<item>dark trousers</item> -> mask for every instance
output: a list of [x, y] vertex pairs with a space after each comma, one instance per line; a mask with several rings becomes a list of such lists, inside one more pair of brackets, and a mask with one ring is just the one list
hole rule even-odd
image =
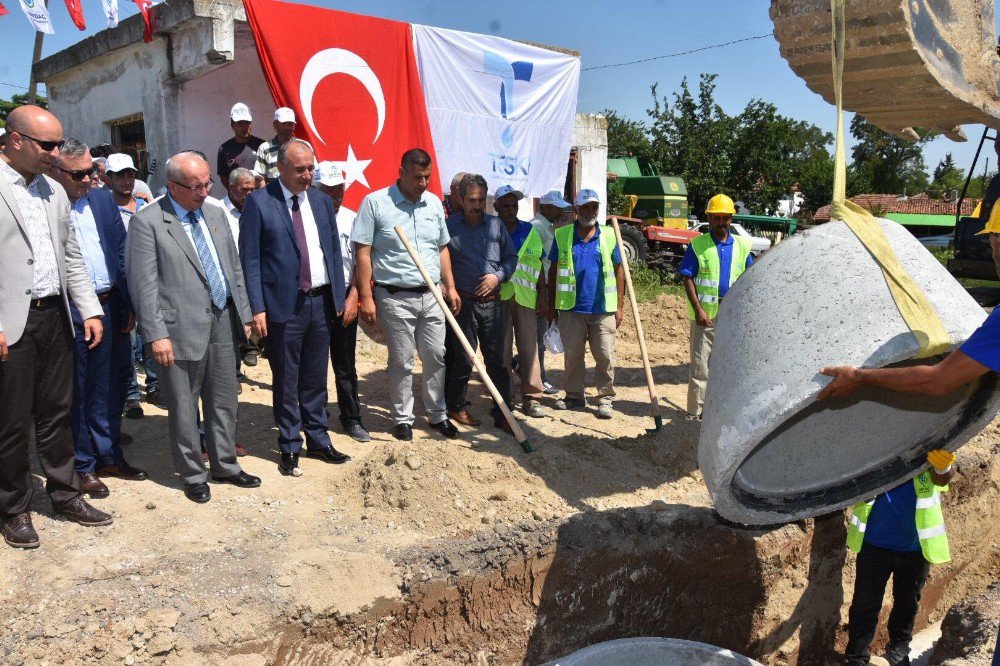
[[122, 305], [120, 297], [115, 293], [104, 305], [103, 336], [101, 343], [94, 349], [89, 350], [80, 313], [75, 307], [71, 307], [75, 336], [73, 375], [72, 427], [76, 453], [76, 469], [78, 473], [91, 473], [99, 466], [118, 465], [124, 460], [119, 444], [122, 410], [126, 393], [134, 368], [130, 335], [120, 330], [128, 323], [121, 320]]
[[358, 390], [358, 379], [356, 369], [356, 349], [358, 325], [357, 318], [348, 326], [343, 326], [343, 316], [338, 317], [335, 313], [329, 324], [330, 344], [330, 353], [335, 379], [340, 422], [344, 426], [354, 423], [361, 424], [360, 405]]
[[79, 495], [79, 479], [74, 468], [74, 449], [70, 414], [72, 399], [72, 337], [61, 301], [56, 299], [44, 309], [29, 309], [23, 336], [14, 344], [9, 346], [8, 360], [0, 363], [0, 515], [11, 516], [28, 511], [32, 495], [32, 479], [30, 470], [28, 436], [32, 413], [34, 418], [36, 444], [43, 471], [47, 479], [46, 489], [54, 503], [64, 503]]
[[328, 414], [326, 408], [328, 397], [327, 376], [330, 348], [330, 329], [328, 323], [333, 316], [330, 292], [309, 297], [299, 292], [295, 310], [288, 321], [280, 323], [268, 322], [267, 355], [273, 374], [273, 405], [274, 419], [278, 429], [278, 444], [282, 453], [298, 453], [302, 447], [304, 431], [308, 448], [315, 450], [332, 446], [328, 431]]
[[[455, 319], [474, 351], [481, 345], [487, 373], [508, 407], [511, 403], [510, 374], [503, 361], [506, 324], [502, 300], [482, 303], [463, 296], [461, 310]], [[445, 394], [448, 412], [459, 411], [467, 405], [466, 390], [472, 373], [473, 363], [449, 326], [446, 337], [445, 363], [446, 367]], [[494, 405], [492, 412], [495, 417], [503, 413]]]
[[869, 664], [869, 647], [875, 633], [886, 585], [891, 575], [893, 580], [893, 605], [888, 621], [890, 645], [905, 647], [909, 645], [923, 587], [929, 572], [929, 564], [920, 551], [913, 552], [897, 551], [864, 544], [857, 558], [855, 587], [849, 614], [849, 635], [845, 654], [848, 664]]

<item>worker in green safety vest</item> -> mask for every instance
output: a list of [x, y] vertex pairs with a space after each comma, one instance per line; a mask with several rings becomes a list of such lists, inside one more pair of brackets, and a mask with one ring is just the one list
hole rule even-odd
[[720, 304], [732, 285], [753, 262], [750, 241], [730, 234], [730, 227], [735, 210], [734, 200], [724, 194], [717, 194], [709, 200], [706, 211], [710, 232], [697, 237], [692, 240], [678, 269], [678, 274], [682, 276], [688, 301], [688, 312], [690, 320], [690, 349], [689, 382], [687, 400], [688, 420], [701, 420], [707, 389], [709, 360], [714, 340], [714, 322]]
[[889, 640], [885, 657], [891, 666], [908, 666], [910, 642], [921, 595], [931, 564], [945, 563], [951, 560], [941, 504], [941, 493], [948, 490], [947, 484], [953, 475], [954, 454], [944, 450], [934, 450], [927, 454], [930, 469], [869, 501], [860, 502], [854, 506], [848, 528], [847, 546], [857, 554], [854, 592], [849, 613], [848, 640], [845, 652], [846, 665], [851, 666], [870, 663], [869, 646], [875, 634], [888, 578], [893, 577], [893, 605], [888, 621]]
[[547, 302], [546, 283], [542, 268], [543, 242], [532, 224], [518, 219], [517, 214], [520, 200], [524, 198], [523, 194], [508, 184], [497, 189], [494, 196], [494, 208], [507, 230], [518, 258], [511, 278], [501, 285], [500, 295], [505, 312], [506, 324], [504, 365], [512, 371], [513, 347], [516, 341], [518, 352], [517, 372], [519, 376], [523, 412], [530, 417], [543, 417], [544, 413], [538, 402], [544, 396], [538, 347], [537, 323], [540, 314], [544, 314]]
[[616, 331], [622, 320], [624, 299], [624, 276], [620, 251], [613, 231], [598, 224], [600, 201], [596, 191], [582, 188], [576, 198], [577, 218], [574, 223], [555, 229], [555, 241], [549, 256], [551, 263], [548, 277], [550, 320], [557, 316], [564, 352], [565, 382], [565, 398], [555, 402], [556, 409], [585, 409], [584, 386], [585, 350], [588, 343], [595, 360], [595, 378], [599, 399], [598, 418], [609, 419], [613, 417], [614, 379], [614, 350]]

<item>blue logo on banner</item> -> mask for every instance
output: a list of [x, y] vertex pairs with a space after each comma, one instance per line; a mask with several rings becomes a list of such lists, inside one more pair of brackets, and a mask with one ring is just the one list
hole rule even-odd
[[[519, 61], [511, 62], [496, 53], [484, 51], [484, 73], [500, 77], [501, 81], [500, 90], [500, 114], [502, 118], [507, 119], [514, 113], [514, 81], [530, 81], [533, 69], [533, 63], [526, 61]], [[504, 146], [509, 147], [513, 140], [513, 128], [509, 122], [501, 134], [501, 140]]]

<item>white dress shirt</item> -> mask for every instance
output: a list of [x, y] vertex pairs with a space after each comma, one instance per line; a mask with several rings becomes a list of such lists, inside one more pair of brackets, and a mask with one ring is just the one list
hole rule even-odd
[[342, 206], [336, 213], [336, 218], [341, 249], [344, 274], [345, 278], [345, 286], [349, 292], [353, 282], [355, 266], [354, 245], [351, 239], [356, 214]]
[[238, 251], [239, 229], [240, 231], [239, 222], [241, 213], [232, 202], [228, 193], [221, 202], [221, 207], [225, 214], [230, 226], [231, 231], [234, 241], [237, 245]]
[[87, 270], [97, 294], [105, 293], [112, 288], [105, 255], [105, 251], [101, 244], [96, 222], [89, 201], [89, 195], [85, 195], [71, 205], [71, 218], [73, 226]]
[[[308, 250], [312, 289], [331, 283], [326, 267], [322, 247], [320, 243], [318, 230], [312, 210], [306, 192], [298, 194], [298, 203], [302, 219]], [[293, 194], [282, 184], [279, 178], [278, 182], [284, 197], [286, 205], [291, 216]]]

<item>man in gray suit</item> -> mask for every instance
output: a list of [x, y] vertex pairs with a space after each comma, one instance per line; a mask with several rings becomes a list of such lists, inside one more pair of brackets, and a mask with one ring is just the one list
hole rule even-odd
[[24, 548], [37, 548], [39, 541], [30, 519], [32, 484], [29, 459], [29, 426], [34, 420], [35, 440], [55, 513], [86, 526], [110, 525], [112, 517], [91, 507], [80, 495], [80, 480], [74, 469], [74, 445], [71, 427], [71, 413], [74, 333], [69, 304], [71, 298], [82, 316], [85, 338], [93, 349], [101, 342], [103, 310], [91, 282], [76, 237], [71, 228], [68, 198], [60, 184], [41, 174], [52, 167], [63, 141], [62, 127], [54, 115], [36, 106], [22, 106], [9, 113], [6, 128], [7, 141], [0, 159], [0, 375], [0, 530], [9, 546]]
[[235, 444], [238, 387], [233, 346], [246, 341], [252, 319], [237, 249], [223, 211], [215, 206], [203, 206], [212, 185], [209, 163], [202, 156], [190, 151], [175, 155], [166, 163], [167, 195], [154, 204], [144, 207], [131, 220], [126, 249], [126, 273], [140, 333], [156, 364], [169, 415], [169, 431], [175, 468], [184, 482], [185, 494], [192, 502], [205, 503], [211, 495], [202, 456], [198, 424], [198, 396], [202, 402], [206, 443], [212, 479], [246, 488], [259, 487], [261, 480], [244, 472], [237, 462]]

